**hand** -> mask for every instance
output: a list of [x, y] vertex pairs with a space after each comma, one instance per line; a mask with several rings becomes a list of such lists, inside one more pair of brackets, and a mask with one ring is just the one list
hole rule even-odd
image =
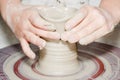
[[71, 43], [74, 43], [79, 41], [80, 44], [85, 45], [86, 45], [105, 35], [108, 33], [110, 33], [114, 28], [114, 20], [110, 13], [109, 13], [105, 10], [100, 8], [89, 6], [85, 6], [81, 8], [78, 12], [78, 14], [66, 23], [66, 27], [65, 28], [67, 31], [61, 35], [61, 39], [65, 41], [67, 41]]
[[[34, 52], [30, 49], [29, 44], [30, 43], [37, 45], [41, 49], [46, 45], [46, 41], [43, 39], [41, 39], [43, 38], [46, 38], [58, 40], [60, 37], [60, 36], [57, 32], [53, 32], [55, 29], [54, 25], [42, 19], [38, 13], [37, 9], [34, 7], [19, 5], [12, 5], [10, 4], [6, 9], [7, 13], [6, 14], [6, 19], [7, 17], [6, 21], [19, 40], [21, 45], [24, 52], [29, 58], [34, 59], [35, 57], [35, 56]], [[41, 37], [43, 37], [41, 38], [40, 37]]]

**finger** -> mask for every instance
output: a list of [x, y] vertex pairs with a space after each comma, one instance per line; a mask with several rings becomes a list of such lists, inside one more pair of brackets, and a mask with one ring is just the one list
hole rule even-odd
[[46, 31], [32, 27], [31, 29], [31, 33], [32, 32], [41, 37], [50, 39], [59, 40], [60, 38], [60, 34], [57, 32]]
[[[90, 24], [90, 22], [91, 22], [95, 19], [90, 18], [90, 16], [87, 17], [78, 25], [72, 29], [68, 31], [67, 31], [61, 35], [61, 39], [64, 41], [66, 41], [71, 38], [72, 39], [68, 41], [71, 43], [73, 43], [77, 41], [72, 42], [73, 40], [72, 41], [73, 37], [75, 37], [73, 35], [75, 34], [77, 35], [75, 36], [78, 36], [78, 32], [77, 34], [75, 33], [79, 31], [80, 31], [86, 27], [86, 26]], [[77, 38], [74, 38], [74, 39], [79, 38], [77, 37], [76, 37]], [[79, 39], [77, 39], [77, 40], [78, 40]]]
[[[78, 32], [80, 31], [86, 27], [86, 26], [90, 24], [91, 21], [94, 21], [92, 20], [88, 20], [91, 18], [88, 17], [86, 18], [78, 25], [72, 29], [68, 31], [67, 31], [61, 35], [61, 39], [64, 41], [67, 41], [69, 39], [70, 44], [71, 43], [74, 43], [78, 41], [79, 38], [78, 35], [79, 37]], [[72, 35], [76, 34], [75, 35], [75, 36]]]
[[56, 26], [55, 28], [54, 24], [51, 23], [44, 20], [40, 17], [39, 13], [38, 13], [35, 11], [32, 15], [32, 17], [31, 15], [29, 19], [32, 24], [33, 25], [38, 28], [45, 30], [55, 31], [56, 30]]
[[77, 15], [76, 13], [76, 16], [69, 20], [65, 25], [66, 27], [65, 28], [66, 30], [70, 30], [82, 22], [87, 15], [87, 11], [85, 9], [81, 9], [78, 13]]
[[26, 32], [25, 34], [25, 38], [28, 39], [26, 40], [33, 44], [37, 46], [41, 49], [43, 49], [45, 47], [46, 43], [46, 41], [37, 36], [30, 32]]
[[103, 26], [103, 27], [93, 33], [86, 37], [80, 40], [79, 43], [82, 45], [86, 45], [90, 43], [96, 41], [94, 40], [98, 39], [107, 34], [112, 31], [108, 31], [106, 26]]
[[[61, 40], [66, 41], [68, 41], [68, 38], [72, 36], [72, 34], [71, 36], [72, 32], [71, 31], [67, 31], [61, 34]], [[74, 34], [74, 31], [73, 33]]]
[[71, 31], [72, 33], [75, 32], [79, 31], [83, 29], [88, 25], [92, 23], [95, 19], [92, 17], [90, 16], [92, 15], [88, 15], [81, 23], [74, 27]]
[[79, 41], [81, 39], [93, 33], [97, 30], [101, 28], [102, 25], [103, 27], [103, 24], [99, 24], [97, 20], [94, 21], [86, 26], [86, 27], [81, 30], [79, 30], [71, 36], [68, 38], [68, 40], [70, 43], [74, 43]]
[[20, 39], [20, 43], [22, 47], [22, 49], [26, 56], [27, 56], [31, 59], [35, 59], [35, 55], [36, 56], [34, 52], [30, 49], [29, 43], [24, 39], [22, 39], [24, 38]]

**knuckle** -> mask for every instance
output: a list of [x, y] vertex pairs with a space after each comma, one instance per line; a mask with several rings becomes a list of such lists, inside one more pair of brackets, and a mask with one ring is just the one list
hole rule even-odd
[[99, 21], [102, 23], [106, 23], [107, 22], [104, 16], [103, 15], [99, 15]]
[[93, 7], [91, 11], [93, 15], [99, 16], [104, 15], [102, 13], [98, 8], [94, 7]]

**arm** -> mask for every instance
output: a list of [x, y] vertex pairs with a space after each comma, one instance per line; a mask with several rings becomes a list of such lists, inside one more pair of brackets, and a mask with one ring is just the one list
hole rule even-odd
[[20, 0], [11, 0], [13, 1], [9, 0], [0, 0], [0, 12], [3, 18], [6, 19], [6, 11], [7, 5], [11, 4], [16, 5], [16, 4], [20, 4]]
[[[41, 49], [45, 47], [46, 43], [47, 42], [43, 39], [42, 38], [47, 38], [52, 39], [58, 40], [60, 37], [59, 33], [55, 32], [53, 32], [55, 29], [53, 24], [46, 21], [42, 19], [38, 12], [37, 8], [44, 8], [40, 6], [35, 7], [26, 5], [24, 5], [20, 4], [20, 0], [0, 0], [0, 9], [2, 16], [6, 22], [18, 39], [19, 40], [24, 53], [30, 58], [33, 59], [35, 58], [35, 54], [31, 49], [29, 45], [29, 43], [31, 43], [37, 46]], [[48, 25], [50, 26], [45, 26]], [[41, 38], [39, 37], [43, 37]]]
[[100, 3], [100, 8], [102, 8], [106, 10], [110, 13], [111, 13], [112, 16], [115, 22], [116, 25], [120, 20], [120, 0], [102, 0], [101, 5]]

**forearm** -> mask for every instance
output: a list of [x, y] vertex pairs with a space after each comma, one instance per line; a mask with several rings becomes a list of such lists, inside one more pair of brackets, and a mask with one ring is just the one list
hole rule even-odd
[[16, 4], [19, 4], [20, 2], [20, 0], [0, 0], [0, 12], [3, 18], [6, 19], [6, 9], [9, 4], [14, 4], [12, 5]]
[[119, 21], [120, 23], [120, 0], [102, 0], [100, 6], [102, 8], [106, 10], [110, 13], [111, 13], [112, 16], [114, 20], [114, 22], [116, 25]]

